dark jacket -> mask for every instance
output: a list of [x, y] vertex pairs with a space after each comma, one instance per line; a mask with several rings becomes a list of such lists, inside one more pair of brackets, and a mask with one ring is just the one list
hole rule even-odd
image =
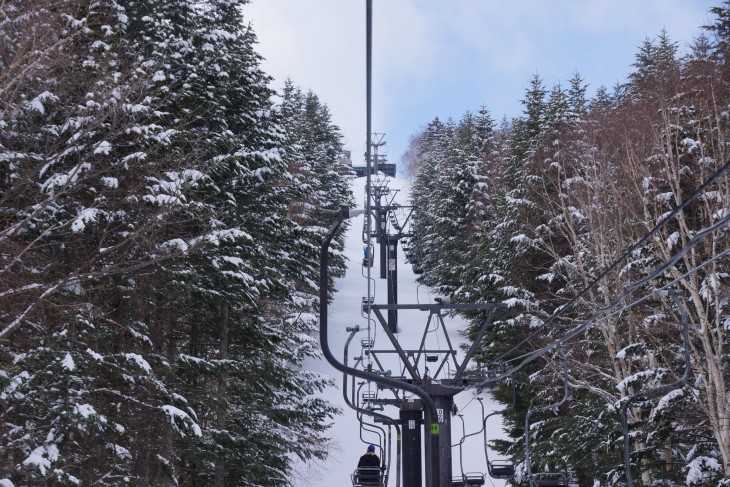
[[360, 457], [357, 467], [380, 467], [380, 460], [378, 456], [374, 453], [366, 453]]

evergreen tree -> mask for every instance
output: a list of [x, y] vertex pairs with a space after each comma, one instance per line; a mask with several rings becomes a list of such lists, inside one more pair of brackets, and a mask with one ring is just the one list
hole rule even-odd
[[613, 105], [613, 101], [611, 96], [608, 90], [605, 86], [600, 86], [597, 90], [593, 98], [590, 102], [590, 107], [591, 111], [604, 111], [609, 109]]
[[570, 100], [567, 93], [558, 84], [553, 87], [548, 96], [548, 100], [546, 105], [545, 122], [545, 126], [543, 130], [548, 133], [561, 127], [569, 123], [572, 117], [572, 109], [570, 105]]
[[710, 8], [710, 13], [714, 14], [715, 18], [713, 23], [702, 27], [714, 34], [715, 39], [715, 43], [713, 51], [713, 57], [723, 66], [727, 66], [727, 60], [730, 54], [730, 2], [726, 0], [721, 5]]
[[703, 33], [699, 33], [693, 40], [690, 46], [689, 60], [694, 61], [706, 61], [710, 59], [713, 46], [708, 36]]
[[[318, 354], [309, 336], [316, 325], [312, 312], [316, 309], [319, 225], [293, 219], [292, 209], [307, 193], [306, 183], [289, 172], [295, 153], [272, 105], [268, 77], [260, 69], [253, 31], [243, 26], [240, 8], [246, 1], [212, 1], [203, 7], [194, 2], [160, 0], [153, 3], [104, 0], [88, 6], [71, 0], [37, 12], [37, 5], [12, 5], [12, 34], [2, 41], [9, 50], [22, 43], [36, 18], [48, 19], [41, 57], [24, 59], [14, 77], [3, 78], [2, 157], [12, 162], [2, 176], [3, 320], [2, 337], [13, 337], [0, 354], [4, 383], [0, 398], [1, 474], [18, 483], [122, 485], [280, 485], [288, 480], [293, 454], [305, 459], [325, 455], [327, 420], [337, 411], [318, 396], [328, 381], [301, 369], [302, 360]], [[336, 166], [316, 174], [317, 197], [328, 205], [350, 200], [345, 179]], [[316, 108], [325, 150], [316, 156], [332, 158], [339, 150], [339, 135], [324, 108]]]
[[485, 146], [491, 134], [491, 120], [487, 112], [483, 109], [477, 118], [468, 111], [453, 129], [444, 158], [437, 174], [437, 185], [432, 194], [436, 199], [432, 216], [435, 220], [430, 239], [433, 243], [434, 249], [440, 257], [428, 271], [440, 284], [440, 292], [450, 295], [458, 289], [463, 281], [463, 274], [468, 266], [462, 259], [452, 260], [443, 256], [460, 255], [466, 253], [469, 239], [472, 229], [468, 219], [471, 196], [478, 182], [479, 177], [478, 173]]
[[525, 97], [521, 102], [524, 107], [524, 116], [513, 120], [512, 149], [506, 168], [507, 184], [513, 189], [522, 178], [522, 167], [525, 160], [538, 144], [545, 123], [546, 113], [546, 97], [547, 93], [543, 85], [542, 79], [536, 74], [531, 78], [529, 87], [525, 93]]
[[571, 113], [570, 120], [586, 119], [587, 111], [588, 102], [586, 98], [586, 91], [588, 86], [578, 72], [575, 72], [569, 81], [570, 86], [568, 92], [568, 97]]
[[666, 30], [662, 29], [655, 39], [647, 38], [639, 48], [639, 52], [636, 55], [636, 60], [632, 65], [636, 70], [629, 75], [629, 83], [627, 88], [634, 97], [643, 96], [651, 96], [656, 92], [655, 88], [659, 87], [663, 90], [668, 90], [666, 86], [675, 76], [679, 67], [678, 56], [678, 44], [671, 40]]
[[436, 200], [430, 196], [431, 188], [435, 188], [437, 183], [441, 177], [441, 170], [444, 165], [448, 143], [453, 128], [436, 118], [427, 125], [420, 139], [416, 156], [418, 171], [411, 194], [411, 198], [414, 209], [412, 218], [416, 236], [413, 244], [415, 256], [419, 263], [418, 267], [423, 270], [423, 275], [419, 277], [421, 281], [430, 285], [438, 285], [436, 274], [433, 270], [438, 266], [440, 257], [438, 253], [438, 220], [435, 206]]

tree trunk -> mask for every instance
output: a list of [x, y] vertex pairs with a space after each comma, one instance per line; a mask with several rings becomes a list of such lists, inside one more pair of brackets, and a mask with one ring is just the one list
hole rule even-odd
[[[216, 427], [218, 431], [222, 431], [226, 429], [228, 415], [226, 406], [227, 400], [227, 372], [221, 371], [218, 376], [217, 393]], [[222, 362], [228, 358], [229, 312], [229, 307], [226, 303], [221, 309], [220, 324], [220, 340], [219, 357]], [[226, 473], [225, 456], [222, 454], [217, 457], [215, 465], [215, 485], [220, 487], [224, 486]]]

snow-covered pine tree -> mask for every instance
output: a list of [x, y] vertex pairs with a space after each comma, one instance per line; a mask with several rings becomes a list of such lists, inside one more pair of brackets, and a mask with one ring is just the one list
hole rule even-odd
[[604, 111], [609, 110], [613, 103], [612, 97], [607, 88], [602, 85], [596, 91], [594, 97], [590, 100], [589, 104], [589, 108], [591, 112], [600, 111]]
[[[629, 74], [629, 83], [625, 85], [629, 95], [634, 97], [634, 101], [640, 101], [639, 97], [665, 96], [667, 90], [672, 90], [665, 85], [672, 82], [678, 73], [679, 66], [677, 57], [678, 49], [678, 44], [671, 40], [666, 30], [662, 29], [655, 38], [646, 38], [640, 47], [633, 65], [635, 71]], [[655, 98], [647, 98], [644, 102], [659, 101]]]
[[714, 34], [715, 39], [711, 49], [713, 58], [726, 70], [729, 63], [727, 62], [730, 55], [730, 1], [724, 0], [722, 4], [711, 8], [710, 11], [715, 17], [714, 22], [703, 27], [710, 32]]
[[455, 292], [455, 299], [462, 302], [493, 301], [495, 277], [500, 266], [497, 249], [494, 247], [496, 222], [500, 220], [503, 204], [501, 154], [500, 142], [507, 137], [508, 129], [505, 123], [498, 132], [487, 107], [482, 106], [475, 118], [476, 136], [482, 141], [477, 153], [474, 180], [467, 200], [465, 222], [465, 237], [467, 241], [462, 253], [462, 263], [460, 271], [459, 287]]
[[588, 101], [586, 97], [586, 93], [588, 85], [579, 73], [576, 71], [569, 80], [568, 98], [570, 106], [571, 114], [569, 118], [572, 120], [584, 120], [588, 111]]
[[[571, 83], [566, 111], [562, 93], [548, 94], [533, 82], [528, 92], [525, 117], [513, 123], [514, 136], [497, 158], [492, 188], [477, 183], [471, 209], [497, 231], [475, 228], [482, 244], [470, 246], [468, 259], [492, 274], [464, 273], [462, 287], [475, 297], [483, 289], [495, 293], [485, 282], [498, 282], [507, 303], [518, 306], [505, 323], [498, 323], [489, 347], [479, 355], [485, 362], [507, 348], [550, 315], [610, 265], [729, 158], [727, 136], [727, 76], [718, 57], [692, 56], [683, 63], [676, 58], [677, 47], [665, 32], [646, 42], [637, 56], [636, 72], [629, 84], [618, 86], [614, 96], [601, 89], [585, 111], [580, 109], [585, 88], [581, 79]], [[680, 313], [668, 297], [655, 295], [602, 321], [569, 342], [572, 392], [569, 408], [535, 426], [534, 460], [539, 466], [566, 467], [581, 484], [624, 485], [622, 438], [617, 411], [629, 395], [678, 379], [683, 370]], [[690, 312], [694, 380], [681, 390], [639, 400], [628, 410], [635, 484], [695, 485], [726, 484], [728, 475], [725, 461], [727, 414], [725, 375], [718, 367], [726, 345], [726, 258], [719, 258], [728, 246], [725, 226], [682, 257], [675, 267], [627, 298], [643, 297], [674, 278]], [[701, 231], [727, 215], [727, 182], [724, 177], [709, 193], [703, 196], [568, 310], [546, 332], [557, 336], [584, 322], [588, 315], [619, 297], [631, 283], [645, 277]], [[521, 459], [524, 412], [530, 400], [543, 405], [556, 395], [558, 360], [545, 356], [529, 378], [522, 369], [516, 376], [518, 390], [517, 407], [505, 416], [514, 442], [499, 442], [499, 449]], [[433, 209], [445, 203], [443, 192], [427, 190], [428, 155], [421, 137], [418, 141], [421, 168], [413, 190], [424, 206]], [[500, 190], [506, 203], [497, 222], [487, 220], [482, 203], [499, 201]], [[551, 338], [538, 334], [516, 354]], [[508, 403], [512, 395], [498, 388], [497, 395]], [[507, 167], [505, 182], [499, 184], [499, 167]], [[511, 333], [505, 337], [497, 333], [509, 326]], [[717, 13], [722, 24], [725, 5]]]
[[[32, 30], [42, 26], [42, 47], [17, 61], [15, 77], [6, 78], [3, 87], [3, 159], [10, 161], [3, 179], [3, 222], [4, 326], [0, 333], [13, 339], [3, 351], [3, 362], [13, 363], [11, 383], [2, 393], [3, 473], [21, 483], [41, 482], [51, 485], [73, 482], [118, 484], [125, 476], [134, 480], [135, 462], [146, 438], [143, 430], [177, 419], [186, 433], [195, 433], [195, 424], [182, 403], [158, 377], [155, 370], [170, 368], [161, 355], [150, 352], [149, 326], [122, 311], [138, 286], [133, 276], [141, 276], [167, 257], [159, 247], [176, 211], [158, 201], [179, 200], [180, 190], [194, 183], [175, 171], [179, 164], [174, 154], [168, 153], [172, 133], [163, 126], [155, 64], [139, 64], [125, 36], [128, 18], [121, 7], [113, 1], [84, 2], [67, 1], [46, 9], [40, 5], [16, 3], [10, 6], [7, 24], [12, 35], [3, 36], [4, 52], [15, 52]], [[151, 183], [153, 177], [166, 179], [165, 191]], [[136, 428], [140, 436], [127, 434]]]
[[[342, 136], [338, 127], [332, 123], [328, 107], [319, 100], [318, 96], [310, 91], [305, 95], [302, 116], [302, 149], [304, 158], [312, 169], [311, 189], [317, 201], [316, 209], [334, 209], [344, 206], [352, 206], [354, 202], [349, 187], [349, 168], [340, 163], [342, 148]], [[346, 266], [341, 252], [344, 247], [344, 234], [347, 224], [336, 233], [331, 246], [332, 252], [330, 278], [343, 277]], [[326, 228], [330, 223], [319, 215], [317, 223]]]
[[419, 276], [419, 280], [424, 283], [435, 286], [440, 285], [433, 270], [437, 267], [442, 256], [438, 253], [438, 225], [435, 205], [437, 201], [431, 194], [436, 188], [440, 178], [452, 129], [449, 125], [436, 118], [429, 123], [418, 141], [415, 157], [417, 168], [417, 172], [411, 194], [411, 202], [414, 208], [412, 217], [415, 236], [412, 246], [414, 254], [419, 263], [418, 268], [423, 271], [423, 275]]
[[101, 0], [93, 3], [66, 1], [47, 9], [13, 3], [4, 31], [5, 52], [19, 52], [29, 30], [42, 31], [43, 48], [11, 64], [18, 69], [3, 78], [2, 159], [8, 162], [2, 181], [3, 335], [13, 339], [2, 347], [0, 361], [8, 371], [0, 394], [3, 448], [0, 454], [0, 474], [21, 484], [39, 482], [49, 485], [83, 484], [222, 485], [241, 482], [277, 486], [286, 480], [293, 452], [305, 457], [321, 455], [327, 418], [335, 411], [317, 395], [325, 381], [300, 369], [301, 359], [316, 352], [307, 333], [313, 325], [312, 283], [316, 275], [317, 254], [312, 235], [287, 217], [293, 197], [285, 158], [284, 138], [269, 100], [268, 77], [260, 71], [253, 33], [242, 24], [240, 8], [246, 1], [191, 2], [166, 0], [147, 2]]
[[470, 225], [467, 219], [471, 195], [477, 182], [479, 166], [484, 145], [491, 132], [490, 120], [479, 120], [472, 114], [467, 111], [451, 131], [443, 161], [438, 167], [436, 179], [431, 182], [431, 197], [434, 201], [430, 216], [435, 220], [429, 238], [433, 243], [436, 256], [427, 272], [439, 283], [439, 292], [450, 295], [461, 287], [462, 275], [468, 264], [460, 257], [454, 260], [454, 256], [463, 256], [467, 249], [470, 231]]

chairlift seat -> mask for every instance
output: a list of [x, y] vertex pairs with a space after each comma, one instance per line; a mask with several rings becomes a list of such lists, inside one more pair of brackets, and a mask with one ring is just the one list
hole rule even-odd
[[372, 392], [363, 392], [362, 395], [362, 400], [363, 402], [374, 401], [377, 399], [377, 394]]
[[507, 460], [495, 460], [490, 462], [488, 466], [488, 470], [490, 477], [498, 479], [507, 479], [513, 477], [515, 473], [514, 465], [511, 461]]
[[567, 487], [568, 484], [565, 475], [561, 473], [543, 472], [545, 473], [539, 473], [533, 474], [533, 480], [535, 485], [539, 487]]
[[358, 467], [351, 476], [353, 487], [382, 487], [382, 473], [379, 467]]
[[485, 478], [483, 474], [479, 473], [468, 473], [461, 477], [454, 477], [452, 480], [452, 487], [464, 487], [481, 486], [485, 484]]
[[498, 377], [498, 375], [502, 372], [498, 369], [482, 369], [482, 373], [483, 377], [490, 379]]

